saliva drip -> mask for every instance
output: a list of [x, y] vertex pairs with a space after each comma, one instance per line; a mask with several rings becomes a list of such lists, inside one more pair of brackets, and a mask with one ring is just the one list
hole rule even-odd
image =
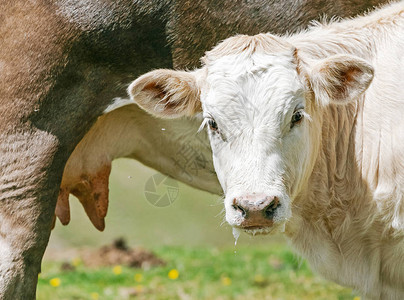
[[[233, 228], [232, 231], [235, 241], [234, 246], [235, 244], [235, 248], [236, 248], [238, 239], [240, 235], [240, 230], [236, 228]], [[236, 250], [234, 252], [236, 255]]]

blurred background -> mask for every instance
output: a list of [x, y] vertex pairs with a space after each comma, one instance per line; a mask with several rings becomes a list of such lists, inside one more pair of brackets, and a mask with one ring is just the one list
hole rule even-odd
[[[119, 159], [114, 161], [110, 178], [110, 192], [108, 213], [106, 219], [106, 227], [103, 233], [96, 230], [89, 220], [76, 197], [70, 196], [71, 214], [70, 225], [64, 226], [57, 220], [56, 226], [52, 233], [47, 253], [56, 248], [62, 249], [71, 247], [94, 246], [100, 246], [111, 242], [118, 237], [123, 237], [132, 246], [141, 245], [147, 247], [170, 245], [197, 246], [215, 246], [219, 247], [234, 245], [234, 239], [231, 228], [224, 221], [223, 204], [220, 196], [198, 190], [176, 181], [173, 187], [178, 186], [178, 195], [173, 196], [174, 203], [163, 207], [154, 205], [148, 201], [145, 195], [147, 181], [158, 172], [147, 167], [132, 159]], [[284, 241], [281, 236], [253, 237], [243, 234], [238, 240], [238, 245], [251, 245]], [[163, 194], [165, 187], [162, 183], [157, 189], [156, 194]]]
[[[222, 198], [187, 186], [129, 159], [120, 159], [113, 162], [110, 184], [110, 201], [104, 233], [97, 231], [87, 217], [78, 200], [70, 196], [71, 220], [69, 226], [63, 226], [57, 221], [45, 254], [38, 282], [37, 298], [41, 300], [102, 299], [110, 300], [131, 299], [235, 299], [239, 300], [262, 299], [296, 299], [321, 300], [360, 299], [353, 291], [325, 280], [312, 272], [305, 261], [294, 253], [282, 236], [251, 236], [241, 233], [236, 245], [231, 229], [224, 220]], [[160, 197], [169, 194], [168, 198]]]

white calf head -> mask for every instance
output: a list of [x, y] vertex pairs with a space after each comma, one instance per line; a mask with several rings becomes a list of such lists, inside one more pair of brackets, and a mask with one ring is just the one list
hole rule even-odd
[[373, 72], [371, 67], [361, 59], [350, 56], [335, 56], [319, 61], [311, 61], [310, 64], [301, 62], [295, 48], [279, 38], [263, 34], [252, 37], [239, 36], [228, 39], [209, 52], [203, 60], [205, 66], [193, 72], [157, 70], [144, 75], [130, 85], [129, 92], [134, 100], [143, 108], [155, 115], [163, 117], [177, 117], [183, 115], [192, 115], [201, 110], [204, 118], [203, 125], [207, 125], [213, 154], [213, 159], [216, 172], [225, 194], [226, 221], [233, 226], [239, 227], [251, 232], [268, 232], [286, 222], [291, 215], [291, 202], [302, 190], [311, 170], [314, 159], [319, 132], [315, 117], [318, 108], [332, 102], [345, 103], [359, 95], [366, 89], [372, 78]]

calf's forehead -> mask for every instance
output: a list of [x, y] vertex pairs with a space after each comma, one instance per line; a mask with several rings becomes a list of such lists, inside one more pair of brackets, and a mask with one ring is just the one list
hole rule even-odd
[[202, 99], [204, 110], [213, 113], [218, 112], [222, 114], [238, 112], [242, 110], [256, 110], [257, 112], [276, 111], [281, 113], [290, 109], [302, 94], [302, 85], [299, 79], [293, 56], [288, 53], [282, 54], [275, 54], [255, 53], [251, 55], [231, 55], [218, 58], [214, 61], [210, 61], [207, 71], [206, 84], [202, 92]]

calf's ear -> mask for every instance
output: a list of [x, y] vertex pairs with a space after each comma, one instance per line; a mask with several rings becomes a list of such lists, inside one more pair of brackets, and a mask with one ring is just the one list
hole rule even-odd
[[177, 118], [183, 116], [191, 116], [200, 111], [201, 111], [200, 92], [197, 82], [197, 71], [190, 72], [184, 71], [178, 71], [163, 69], [159, 69], [145, 74], [141, 76], [129, 85], [128, 92], [132, 100], [134, 101], [142, 108], [153, 115], [164, 118]]
[[372, 66], [362, 59], [351, 55], [336, 55], [331, 57], [321, 60], [310, 69], [309, 76], [309, 80], [317, 102], [323, 105], [326, 105], [330, 103], [341, 104], [345, 104], [355, 99], [363, 93], [368, 87], [373, 79], [374, 71]]

